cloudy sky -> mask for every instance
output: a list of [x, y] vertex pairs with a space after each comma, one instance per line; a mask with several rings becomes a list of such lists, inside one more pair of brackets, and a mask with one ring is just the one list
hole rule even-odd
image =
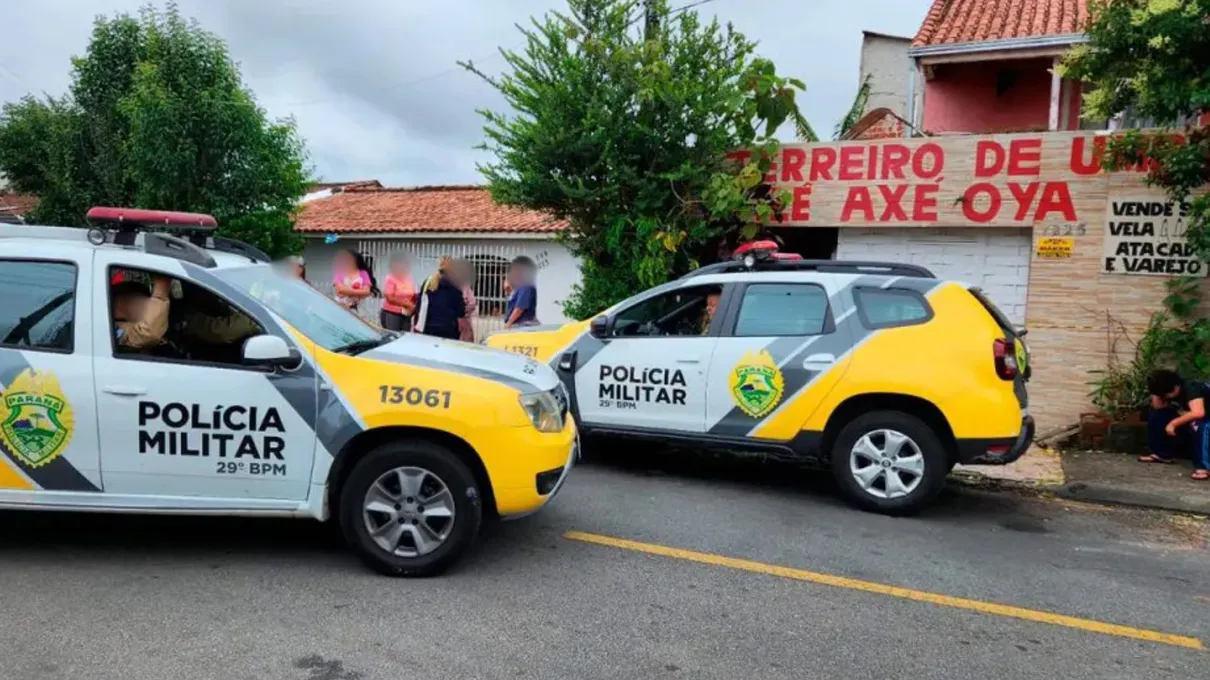
[[[564, 5], [563, 0], [179, 0], [180, 9], [226, 40], [248, 83], [271, 115], [296, 117], [318, 174], [328, 182], [375, 178], [392, 185], [479, 183], [475, 164], [484, 157], [472, 148], [482, 140], [477, 108], [502, 108], [502, 102], [492, 88], [455, 66], [455, 61], [469, 59], [490, 73], [503, 68], [496, 47], [515, 47], [521, 42], [515, 24]], [[779, 72], [806, 80], [808, 91], [800, 104], [821, 135], [830, 131], [850, 103], [857, 87], [861, 30], [909, 36], [915, 33], [931, 2], [925, 0], [708, 0], [697, 11], [728, 21], [760, 44], [759, 51], [776, 62]], [[146, 0], [39, 0], [4, 13], [4, 36], [0, 43], [0, 101], [14, 100], [29, 92], [61, 94], [69, 84], [69, 57], [84, 53], [94, 15], [136, 10]], [[670, 0], [674, 8], [692, 0]]]

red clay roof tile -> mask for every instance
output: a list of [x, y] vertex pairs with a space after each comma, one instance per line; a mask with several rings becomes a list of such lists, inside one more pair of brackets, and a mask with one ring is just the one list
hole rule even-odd
[[985, 42], [996, 40], [1077, 34], [1082, 33], [1089, 16], [1088, 0], [935, 0], [912, 44], [913, 48], [937, 45]]
[[487, 189], [475, 186], [453, 186], [402, 188], [380, 188], [371, 186], [349, 186], [329, 197], [313, 200], [302, 205], [296, 218], [296, 231], [308, 233], [396, 232], [476, 232], [515, 233], [558, 232], [567, 225], [541, 213], [494, 204]]
[[27, 213], [34, 208], [38, 201], [37, 196], [7, 192], [0, 192], [0, 214], [21, 216]]

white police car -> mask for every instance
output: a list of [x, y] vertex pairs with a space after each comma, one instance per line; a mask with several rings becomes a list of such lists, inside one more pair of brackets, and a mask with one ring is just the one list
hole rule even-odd
[[[519, 516], [538, 510], [559, 490], [576, 456], [576, 429], [555, 371], [529, 359], [464, 343], [388, 333], [368, 325], [305, 283], [272, 268], [264, 254], [245, 244], [212, 236], [213, 219], [202, 215], [121, 209], [93, 209], [93, 230], [0, 224], [0, 508], [287, 516], [338, 519], [351, 546], [374, 568], [392, 575], [434, 574], [449, 566], [473, 541], [484, 515]], [[167, 324], [139, 331], [155, 340], [136, 352], [123, 346], [113, 318], [111, 288], [159, 278], [171, 279]], [[189, 327], [198, 314], [219, 321], [225, 336]], [[151, 232], [151, 228], [175, 228], [179, 236]]]

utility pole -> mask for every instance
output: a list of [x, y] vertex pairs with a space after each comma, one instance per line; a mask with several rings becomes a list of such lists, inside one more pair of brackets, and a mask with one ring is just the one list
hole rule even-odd
[[657, 0], [644, 0], [645, 14], [645, 19], [644, 40], [651, 40], [655, 38], [655, 34], [659, 26], [659, 18], [656, 11]]

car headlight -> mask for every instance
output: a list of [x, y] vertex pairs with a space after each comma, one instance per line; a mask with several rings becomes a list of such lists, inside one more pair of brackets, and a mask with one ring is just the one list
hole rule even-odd
[[519, 396], [519, 401], [535, 428], [541, 432], [555, 433], [563, 431], [563, 416], [558, 401], [552, 393], [543, 391], [543, 392], [526, 393]]

